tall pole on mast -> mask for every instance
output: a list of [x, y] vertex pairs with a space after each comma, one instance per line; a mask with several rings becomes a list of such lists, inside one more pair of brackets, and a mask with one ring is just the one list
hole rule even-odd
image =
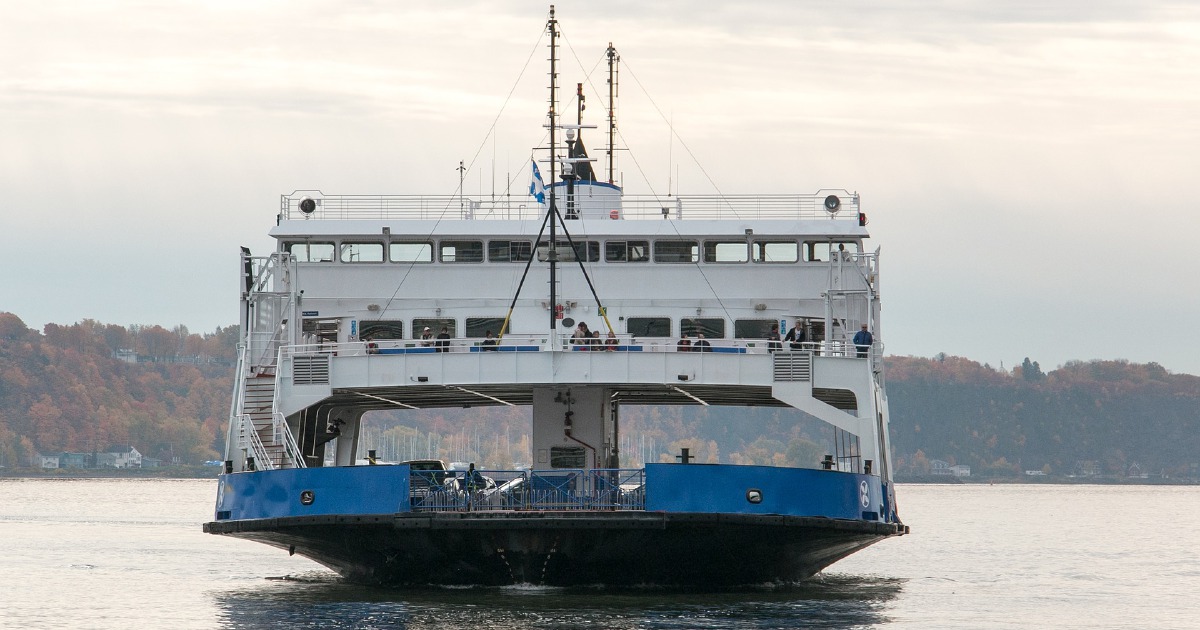
[[556, 64], [557, 28], [554, 5], [551, 4], [548, 23], [550, 38], [550, 96], [548, 113], [550, 134], [550, 185], [548, 211], [550, 228], [548, 248], [550, 295], [550, 328], [551, 338], [554, 339], [558, 321], [556, 282], [556, 221], [554, 216], [557, 212], [555, 202], [556, 162], [556, 102], [557, 80]]
[[615, 99], [618, 94], [617, 85], [617, 66], [620, 58], [610, 41], [607, 49], [608, 67], [609, 72], [608, 83], [608, 142], [607, 147], [608, 169], [608, 183], [615, 184], [614, 171], [615, 167], [614, 152], [615, 132], [616, 128], [615, 119]]

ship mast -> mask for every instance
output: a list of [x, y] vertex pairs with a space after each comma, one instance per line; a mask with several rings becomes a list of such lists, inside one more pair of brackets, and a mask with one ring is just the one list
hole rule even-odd
[[556, 52], [558, 31], [554, 5], [550, 5], [548, 26], [550, 37], [550, 93], [548, 117], [550, 140], [550, 184], [548, 209], [550, 226], [548, 250], [550, 296], [550, 334], [554, 336], [558, 323], [556, 280], [556, 264], [557, 260], [555, 218], [557, 211], [555, 203], [556, 163], [556, 129], [557, 125], [556, 102], [557, 85]]
[[614, 171], [615, 167], [614, 144], [616, 127], [615, 118], [615, 99], [618, 94], [618, 66], [620, 57], [610, 41], [606, 54], [608, 61], [608, 139], [607, 147], [608, 169], [608, 184], [615, 184]]

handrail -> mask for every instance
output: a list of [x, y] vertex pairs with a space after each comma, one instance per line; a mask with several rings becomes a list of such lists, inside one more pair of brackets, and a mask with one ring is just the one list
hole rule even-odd
[[[484, 338], [458, 338], [448, 340], [443, 353], [457, 354], [472, 353], [490, 353], [494, 347], [497, 352], [545, 352], [549, 351], [582, 352], [599, 355], [625, 353], [670, 353], [681, 352], [677, 337], [635, 337], [628, 335], [618, 335], [618, 344], [612, 353], [607, 352], [604, 337], [594, 344], [573, 344], [564, 338], [562, 347], [554, 347], [544, 335], [523, 337], [506, 335], [498, 346], [483, 346]], [[285, 361], [299, 355], [328, 355], [338, 358], [377, 355], [384, 357], [398, 355], [441, 355], [437, 347], [425, 346], [417, 339], [397, 339], [332, 343], [285, 345], [279, 347], [279, 361]], [[799, 348], [792, 348], [790, 342], [775, 341], [763, 338], [708, 339], [711, 349], [699, 354], [744, 354], [761, 355], [776, 352], [799, 351], [812, 353], [816, 356], [845, 357], [856, 358], [856, 350], [852, 341], [841, 339], [818, 342], [802, 342]], [[882, 343], [877, 341], [872, 344], [872, 353], [878, 358], [882, 356]], [[687, 352], [697, 352], [693, 344]], [[694, 345], [695, 337], [689, 339]]]
[[275, 466], [267, 453], [266, 449], [258, 435], [251, 416], [246, 413], [239, 416], [240, 422], [239, 447], [243, 449], [249, 447], [255, 458], [255, 468], [261, 470], [274, 470]]
[[547, 511], [604, 509], [643, 510], [645, 506], [645, 469], [566, 469], [535, 471], [476, 470], [413, 470], [410, 475], [410, 504], [413, 511]]
[[[414, 219], [418, 220], [479, 219], [534, 220], [543, 217], [546, 210], [531, 198], [523, 195], [486, 199], [463, 198], [458, 196], [382, 195], [326, 195], [316, 191], [297, 191], [289, 195], [281, 195], [280, 213], [281, 219]], [[814, 219], [859, 220], [860, 200], [857, 194], [842, 190], [830, 190], [812, 194], [707, 195], [663, 196], [623, 194], [615, 209], [626, 219], [719, 219], [726, 218], [749, 219]], [[832, 213], [823, 205], [829, 193], [836, 193], [841, 205]], [[310, 198], [315, 201], [312, 214], [300, 211], [300, 201]]]
[[[227, 437], [233, 435], [238, 419], [242, 414], [244, 409], [245, 374], [247, 345], [243, 342], [237, 345], [237, 360], [235, 370], [234, 389], [230, 407]], [[231, 439], [227, 439], [225, 457], [226, 461], [232, 459], [231, 449], [233, 445]]]

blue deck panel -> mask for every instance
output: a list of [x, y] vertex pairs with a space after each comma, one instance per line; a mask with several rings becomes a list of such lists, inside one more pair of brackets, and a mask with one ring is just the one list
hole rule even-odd
[[[646, 511], [703, 512], [805, 516], [822, 516], [831, 518], [862, 519], [865, 511], [884, 515], [882, 485], [879, 477], [851, 473], [808, 469], [708, 464], [646, 464]], [[763, 498], [759, 504], [752, 503], [746, 498], [750, 490], [758, 490]], [[866, 490], [865, 506], [863, 487], [864, 481]]]
[[[217, 520], [271, 518], [298, 516], [346, 514], [392, 514], [409, 509], [409, 466], [364, 466], [291, 469], [220, 475], [217, 508]], [[311, 505], [302, 505], [300, 498], [305, 490], [312, 491], [314, 500]], [[223, 511], [229, 514], [223, 518]]]

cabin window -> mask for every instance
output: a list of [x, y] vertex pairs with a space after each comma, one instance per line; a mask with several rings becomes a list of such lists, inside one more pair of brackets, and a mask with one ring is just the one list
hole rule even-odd
[[[769, 337], [773, 327], [777, 333], [780, 321], [772, 319], [740, 319], [734, 321], [734, 337], [741, 339], [765, 339]], [[782, 337], [783, 333], [779, 333]]]
[[605, 260], [608, 262], [647, 262], [649, 259], [649, 252], [650, 250], [648, 241], [609, 241], [605, 243]]
[[748, 259], [748, 247], [746, 241], [704, 241], [704, 263], [745, 263]]
[[432, 262], [433, 258], [432, 254], [433, 250], [432, 244], [428, 242], [393, 242], [389, 244], [389, 258], [392, 262], [401, 263], [427, 263]]
[[504, 317], [468, 317], [466, 320], [466, 337], [471, 338], [481, 338], [485, 337], [488, 330], [497, 337], [504, 322]]
[[854, 254], [858, 252], [858, 245], [852, 241], [827, 241], [825, 242], [806, 242], [804, 249], [805, 256], [804, 257], [805, 262], [824, 262], [831, 260], [831, 253], [842, 252], [846, 254]]
[[698, 259], [698, 241], [666, 240], [660, 240], [654, 242], [654, 262], [659, 263], [696, 263]]
[[447, 331], [451, 338], [457, 337], [457, 328], [456, 321], [452, 318], [414, 318], [412, 321], [412, 338], [420, 338], [424, 331], [427, 326], [435, 339], [443, 327], [447, 327]]
[[285, 250], [298, 262], [334, 262], [335, 247], [333, 243], [315, 242], [292, 242], [284, 244]]
[[[565, 241], [556, 241], [556, 251], [559, 262], [574, 262], [580, 260], [587, 262], [595, 262], [600, 260], [600, 254], [599, 241], [574, 241], [572, 246], [571, 242]], [[539, 262], [546, 262], [548, 258], [549, 247], [546, 242], [538, 246], [537, 254]]]
[[755, 241], [752, 246], [753, 256], [753, 261], [757, 263], [796, 263], [799, 259], [799, 248], [797, 243], [793, 241]]
[[635, 337], [671, 337], [671, 331], [670, 319], [665, 317], [631, 317], [627, 319], [626, 326], [627, 333]]
[[719, 338], [724, 338], [726, 323], [724, 319], [718, 318], [686, 318], [681, 320], [681, 335], [686, 335], [693, 338], [698, 333], [703, 333], [706, 338], [714, 339]]
[[394, 320], [375, 320], [367, 321], [359, 320], [359, 338], [363, 340], [391, 340], [404, 339], [403, 331], [404, 325], [402, 321]]
[[488, 242], [488, 259], [492, 262], [525, 262], [529, 261], [532, 255], [532, 243], [529, 241], [518, 241], [494, 240]]
[[384, 258], [384, 253], [383, 244], [378, 242], [343, 242], [340, 246], [340, 260], [344, 263], [366, 263], [383, 262]]
[[569, 446], [565, 447], [550, 447], [550, 464], [552, 468], [584, 468], [586, 465], [586, 450], [582, 447]]
[[338, 340], [338, 334], [339, 320], [332, 318], [323, 319], [311, 318], [304, 318], [302, 322], [301, 330], [306, 343], [336, 343]]
[[483, 241], [440, 241], [440, 261], [444, 263], [477, 263], [484, 261]]

